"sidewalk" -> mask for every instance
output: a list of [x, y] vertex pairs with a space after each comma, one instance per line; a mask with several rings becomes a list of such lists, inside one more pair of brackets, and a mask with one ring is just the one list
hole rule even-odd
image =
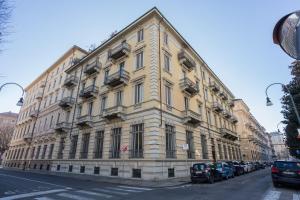
[[190, 183], [190, 177], [171, 178], [166, 180], [141, 180], [134, 178], [124, 178], [116, 177], [98, 176], [83, 174], [68, 173], [62, 172], [48, 172], [36, 170], [28, 170], [24, 171], [19, 169], [3, 168], [3, 170], [9, 170], [22, 172], [42, 174], [53, 176], [58, 176], [72, 178], [76, 179], [93, 181], [100, 182], [118, 184], [133, 186], [145, 187], [160, 188], [169, 187], [173, 187], [183, 185]]

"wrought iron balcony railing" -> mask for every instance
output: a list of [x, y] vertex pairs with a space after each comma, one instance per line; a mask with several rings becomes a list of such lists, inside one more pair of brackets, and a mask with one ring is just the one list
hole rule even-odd
[[79, 78], [74, 75], [68, 75], [65, 80], [64, 82], [64, 86], [67, 87], [72, 87], [78, 84]]
[[185, 66], [190, 70], [194, 69], [196, 67], [196, 63], [191, 56], [189, 56], [185, 50], [181, 50], [178, 54], [178, 59], [180, 63], [181, 63]]
[[99, 88], [97, 86], [93, 85], [92, 85], [90, 86], [89, 86], [85, 88], [80, 91], [79, 96], [80, 97], [87, 99], [87, 98], [96, 97], [99, 91]]
[[189, 123], [195, 125], [200, 125], [201, 121], [202, 121], [202, 117], [201, 114], [195, 112], [191, 110], [184, 110], [183, 112], [182, 110], [183, 122], [184, 124]]
[[182, 89], [182, 90], [187, 92], [192, 95], [194, 95], [198, 93], [199, 91], [199, 86], [195, 83], [186, 77], [180, 80], [180, 86]]
[[116, 60], [124, 56], [126, 56], [130, 53], [131, 49], [130, 45], [126, 42], [122, 42], [121, 44], [114, 48], [109, 51], [109, 58]]
[[60, 100], [59, 105], [61, 107], [64, 109], [68, 109], [72, 107], [75, 102], [75, 98], [71, 97], [64, 97], [64, 98]]
[[113, 87], [123, 84], [127, 84], [130, 78], [129, 74], [130, 73], [124, 70], [120, 70], [112, 74], [107, 77], [106, 78], [104, 83], [109, 86]]
[[126, 107], [122, 105], [116, 105], [118, 106], [114, 106], [109, 108], [104, 109], [102, 115], [103, 117], [110, 120], [116, 118], [120, 118], [124, 120], [125, 119], [126, 111]]

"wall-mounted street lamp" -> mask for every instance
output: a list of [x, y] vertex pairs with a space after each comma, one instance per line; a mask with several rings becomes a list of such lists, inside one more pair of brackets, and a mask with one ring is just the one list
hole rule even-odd
[[24, 90], [22, 86], [18, 84], [13, 82], [8, 82], [10, 83], [6, 83], [0, 86], [0, 93], [2, 89], [7, 85], [17, 85], [20, 89], [21, 87], [22, 92], [22, 96], [21, 97], [17, 103], [16, 105], [19, 106], [23, 106], [24, 100], [23, 98], [24, 94]]

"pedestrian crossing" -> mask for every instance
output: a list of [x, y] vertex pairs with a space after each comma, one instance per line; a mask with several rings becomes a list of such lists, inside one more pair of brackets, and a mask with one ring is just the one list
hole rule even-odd
[[283, 188], [270, 188], [265, 194], [262, 199], [263, 200], [300, 200], [300, 191], [298, 190]]
[[0, 198], [0, 200], [5, 200], [24, 199], [28, 198], [38, 200], [58, 200], [62, 199], [85, 200], [114, 199], [114, 197], [122, 197], [125, 199], [127, 195], [137, 194], [153, 190], [152, 188], [140, 187], [129, 186], [121, 185], [116, 186], [108, 186], [96, 188], [80, 189], [73, 189], [69, 188], [58, 190], [49, 190], [37, 192], [27, 193]]

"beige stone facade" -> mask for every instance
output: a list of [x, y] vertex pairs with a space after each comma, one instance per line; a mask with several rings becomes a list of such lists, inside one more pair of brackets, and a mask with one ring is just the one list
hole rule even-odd
[[248, 161], [270, 161], [272, 158], [272, 153], [270, 140], [269, 135], [265, 130], [265, 129], [255, 118], [251, 113], [249, 108], [242, 99], [235, 99], [234, 102], [234, 112], [238, 118], [237, 129], [238, 134], [239, 134], [241, 149], [243, 160]]
[[[91, 52], [87, 54], [78, 48], [72, 49], [76, 56], [68, 53], [49, 69], [48, 78], [44, 75], [30, 85], [27, 89], [26, 103], [22, 108], [20, 113], [26, 117], [20, 118], [5, 166], [23, 167], [63, 172], [108, 176], [149, 179], [162, 179], [189, 175], [189, 168], [191, 164], [199, 161], [228, 160], [240, 160], [241, 156], [236, 124], [238, 120], [233, 113], [233, 102], [234, 96], [186, 41], [155, 7], [153, 8]], [[56, 103], [47, 107], [51, 94], [54, 77], [50, 76], [71, 56], [81, 58], [79, 62], [73, 63], [58, 72], [55, 76], [64, 78], [57, 87], [60, 91]], [[38, 114], [32, 118], [30, 114], [25, 114], [30, 107], [38, 109]], [[14, 156], [17, 149], [24, 149], [24, 153]], [[37, 101], [37, 96], [42, 88], [42, 98]], [[29, 135], [33, 130], [33, 135]]]

